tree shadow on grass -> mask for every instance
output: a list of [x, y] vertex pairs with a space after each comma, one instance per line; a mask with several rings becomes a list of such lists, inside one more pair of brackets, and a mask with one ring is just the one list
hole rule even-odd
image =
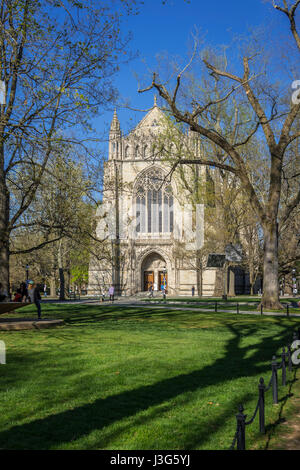
[[[151, 441], [146, 444], [139, 445], [138, 450], [162, 450], [166, 449], [171, 450], [196, 450], [201, 448], [215, 434], [229, 421], [234, 421], [232, 428], [225, 436], [221, 445], [223, 450], [229, 450], [232, 443], [235, 432], [235, 426], [234, 413], [232, 409], [237, 410], [240, 402], [246, 404], [253, 397], [248, 393], [240, 395], [233, 400], [232, 404], [217, 415], [207, 418], [205, 422], [205, 427], [199, 419], [200, 411], [193, 414], [185, 425], [181, 422], [178, 427], [178, 419], [170, 418], [170, 425], [172, 428], [171, 436], [167, 439], [164, 435], [164, 444], [161, 446], [161, 441], [157, 439], [156, 434], [150, 436]], [[162, 417], [162, 415], [172, 411], [174, 405], [170, 403], [168, 406], [164, 405], [153, 409], [146, 415], [142, 413], [131, 419], [130, 423], [124, 423], [120, 422], [116, 429], [103, 433], [99, 439], [96, 435], [92, 444], [87, 444], [85, 449], [109, 449], [113, 441], [125, 434], [130, 435], [133, 429], [138, 430], [139, 427], [144, 428], [153, 421]], [[135, 442], [130, 442], [128, 446], [124, 450], [136, 449]], [[176, 439], [176, 444], [173, 443]]]
[[[270, 375], [270, 367], [265, 362], [271, 360], [272, 355], [290, 339], [291, 331], [288, 326], [281, 325], [282, 329], [276, 336], [262, 336], [261, 342], [242, 346], [243, 339], [252, 337], [260, 330], [260, 325], [229, 325], [224, 323], [222, 328], [230, 330], [231, 336], [226, 345], [226, 351], [222, 357], [217, 359], [213, 365], [206, 366], [194, 371], [167, 378], [156, 383], [125, 391], [119, 394], [96, 400], [92, 403], [87, 404], [17, 426], [0, 433], [0, 449], [50, 449], [85, 436], [96, 430], [100, 430], [119, 421], [171, 400], [187, 392], [194, 392], [201, 388], [210, 387], [247, 376], [255, 376], [259, 374], [267, 374], [266, 380]], [[195, 427], [183, 437], [178, 437], [178, 448], [190, 448], [199, 447], [207, 440], [207, 430], [200, 430], [197, 426], [197, 417], [195, 416]], [[230, 411], [226, 411], [223, 421], [218, 418], [211, 428], [211, 433], [217, 432], [215, 428], [220, 429], [222, 422], [229, 417]], [[257, 394], [257, 384], [253, 383], [253, 394]], [[233, 403], [232, 414], [236, 413], [236, 403]], [[254, 353], [248, 358], [250, 349]], [[197, 430], [197, 436], [192, 436]]]
[[[147, 307], [141, 307], [139, 308], [127, 306], [108, 306], [102, 307], [101, 305], [95, 306], [82, 305], [78, 307], [78, 314], [73, 310], [62, 312], [65, 318], [65, 322], [69, 325], [80, 327], [84, 323], [98, 323], [106, 321], [111, 321], [116, 322], [122, 320], [137, 320], [162, 319], [166, 321], [183, 318], [188, 318], [201, 319], [202, 317], [209, 321], [217, 321], [225, 324], [227, 320], [229, 323], [234, 322], [246, 323], [250, 321], [254, 323], [260, 322], [261, 318], [264, 321], [272, 321], [282, 325], [285, 321], [294, 322], [299, 325], [300, 318], [291, 317], [288, 319], [285, 317], [280, 317], [254, 316], [250, 313], [236, 314], [232, 313], [199, 311], [174, 310], [172, 307], [165, 308], [164, 310]], [[224, 314], [227, 317], [224, 319]], [[72, 314], [70, 317], [68, 313]]]

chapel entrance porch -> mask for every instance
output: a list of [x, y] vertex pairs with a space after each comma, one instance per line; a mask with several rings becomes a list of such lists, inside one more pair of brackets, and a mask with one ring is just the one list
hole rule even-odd
[[141, 287], [142, 291], [148, 291], [150, 286], [153, 285], [154, 291], [161, 291], [161, 286], [163, 283], [167, 286], [167, 279], [168, 279], [165, 259], [159, 254], [155, 252], [152, 252], [145, 258], [142, 264], [141, 271], [142, 286]]

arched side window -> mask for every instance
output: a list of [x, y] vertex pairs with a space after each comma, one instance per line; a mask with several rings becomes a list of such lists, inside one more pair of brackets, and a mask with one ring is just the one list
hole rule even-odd
[[128, 144], [125, 148], [125, 158], [129, 158], [129, 146]]
[[148, 154], [148, 147], [146, 144], [143, 149], [143, 158], [147, 158]]
[[139, 147], [138, 144], [135, 148], [135, 152], [134, 157], [135, 160], [139, 159]]
[[173, 204], [173, 196], [171, 186], [165, 179], [163, 172], [157, 168], [152, 168], [141, 176], [136, 183], [135, 195], [136, 211], [136, 229], [137, 233], [169, 233], [173, 232], [174, 221]]

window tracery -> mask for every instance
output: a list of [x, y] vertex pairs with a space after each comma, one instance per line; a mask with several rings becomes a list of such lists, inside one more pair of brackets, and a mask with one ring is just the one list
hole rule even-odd
[[137, 181], [135, 194], [136, 210], [136, 231], [139, 233], [169, 233], [173, 232], [174, 219], [173, 208], [173, 195], [170, 183], [165, 181], [164, 173], [159, 168], [152, 168], [141, 176]]

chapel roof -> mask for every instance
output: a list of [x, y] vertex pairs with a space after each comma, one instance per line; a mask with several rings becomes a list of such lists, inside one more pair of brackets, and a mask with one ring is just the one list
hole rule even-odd
[[142, 132], [150, 132], [148, 131], [154, 132], [158, 130], [160, 126], [160, 123], [161, 119], [165, 117], [165, 115], [162, 110], [158, 107], [157, 103], [157, 99], [155, 95], [154, 100], [154, 104], [153, 106], [136, 126], [130, 133], [129, 135]]

